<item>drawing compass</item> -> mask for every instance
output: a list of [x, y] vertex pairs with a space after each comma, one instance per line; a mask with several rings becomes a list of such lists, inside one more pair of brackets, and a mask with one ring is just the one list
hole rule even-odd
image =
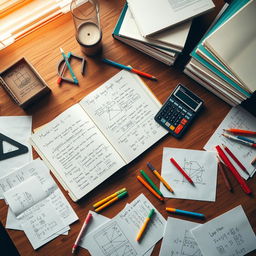
[[[65, 81], [69, 83], [77, 84], [78, 83], [71, 78], [65, 77], [64, 74], [66, 70], [67, 66], [65, 60], [63, 59], [61, 59], [58, 64], [57, 68], [58, 76], [57, 84], [59, 84], [60, 85], [62, 81]], [[84, 57], [76, 55], [71, 52], [68, 52], [66, 56], [67, 59], [70, 64], [72, 59], [76, 59], [80, 61], [81, 61], [81, 74], [84, 75], [85, 71], [86, 61]]]

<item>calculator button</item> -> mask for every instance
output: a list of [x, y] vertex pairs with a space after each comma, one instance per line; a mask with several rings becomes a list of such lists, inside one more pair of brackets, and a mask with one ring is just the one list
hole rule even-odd
[[188, 121], [190, 118], [190, 116], [186, 115], [185, 117]]
[[163, 117], [161, 120], [162, 123], [165, 123], [166, 121]]
[[171, 124], [169, 122], [166, 122], [165, 124], [168, 128]]
[[173, 131], [175, 128], [175, 126], [171, 125], [169, 128]]
[[192, 114], [189, 112], [186, 114], [189, 115], [191, 118]]
[[188, 121], [188, 120], [184, 118], [181, 120], [181, 124], [185, 125]]
[[176, 128], [174, 132], [177, 134], [179, 134], [181, 130], [182, 130], [184, 126], [181, 124], [179, 124]]

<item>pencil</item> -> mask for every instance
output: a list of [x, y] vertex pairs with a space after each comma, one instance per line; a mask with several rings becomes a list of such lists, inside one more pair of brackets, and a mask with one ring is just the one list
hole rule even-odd
[[106, 202], [106, 203], [95, 209], [95, 212], [98, 212], [104, 209], [118, 200], [121, 199], [127, 195], [128, 193], [129, 192], [125, 191], [121, 193], [116, 196], [110, 200]]
[[221, 161], [219, 157], [219, 155], [217, 155], [218, 163], [218, 168], [221, 174], [225, 184], [226, 188], [230, 191], [232, 191], [232, 187], [230, 182], [228, 178], [224, 169], [224, 165]]
[[117, 191], [105, 198], [97, 202], [92, 206], [95, 208], [96, 208], [108, 201], [113, 198], [125, 191], [126, 191], [126, 188], [123, 188]]
[[232, 173], [240, 185], [243, 190], [246, 194], [251, 194], [252, 192], [250, 188], [248, 186], [244, 180], [240, 175], [236, 169], [227, 157], [224, 152], [219, 145], [215, 147], [217, 151], [219, 156], [224, 163], [225, 163], [228, 168]]
[[256, 162], [256, 156], [251, 162], [251, 163], [253, 166]]
[[137, 235], [136, 240], [137, 241], [139, 241], [141, 238], [148, 224], [155, 212], [155, 210], [153, 209], [151, 209], [148, 215], [140, 229]]
[[153, 166], [149, 161], [147, 164], [148, 167], [155, 175], [164, 185], [170, 192], [174, 193], [173, 189], [170, 187], [170, 186], [165, 180]]
[[245, 144], [245, 145], [256, 148], [256, 144], [254, 143], [249, 142], [238, 138], [238, 137], [227, 134], [221, 134], [225, 137], [231, 139], [239, 143]]
[[243, 171], [249, 175], [250, 175], [243, 164], [239, 161], [237, 157], [233, 154], [229, 148], [223, 144], [222, 145], [224, 149], [237, 164]]
[[203, 214], [194, 212], [186, 211], [174, 208], [167, 207], [166, 210], [167, 211], [173, 213], [175, 213], [184, 215], [193, 216], [191, 217], [205, 218], [205, 215]]
[[175, 166], [186, 179], [192, 184], [194, 184], [192, 180], [187, 174], [179, 165], [175, 160], [174, 158], [170, 158], [171, 163]]
[[162, 197], [157, 193], [156, 192], [144, 179], [143, 181], [143, 178], [139, 176], [137, 176], [137, 178], [148, 190], [160, 200], [162, 201], [165, 199]]
[[149, 177], [143, 170], [140, 170], [141, 175], [144, 177], [144, 178], [155, 191], [162, 197], [163, 197], [163, 195], [156, 185], [154, 183]]
[[92, 218], [93, 217], [91, 213], [88, 213], [88, 214], [84, 222], [76, 240], [73, 246], [72, 247], [72, 254], [74, 253], [79, 244], [79, 242], [84, 233], [87, 226]]
[[101, 60], [106, 63], [119, 68], [124, 69], [137, 74], [153, 80], [157, 80], [157, 78], [156, 77], [144, 72], [140, 71], [129, 66], [124, 65], [108, 59], [105, 58]]
[[236, 134], [253, 135], [256, 135], [256, 132], [254, 131], [245, 130], [239, 129], [229, 128], [231, 129], [223, 129], [224, 131]]

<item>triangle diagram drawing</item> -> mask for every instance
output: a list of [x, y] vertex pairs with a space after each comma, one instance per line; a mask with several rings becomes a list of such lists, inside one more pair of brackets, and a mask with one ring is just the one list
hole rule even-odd
[[[28, 147], [14, 140], [9, 137], [5, 136], [4, 134], [0, 133], [0, 161], [3, 160], [14, 157], [19, 155], [24, 154], [28, 152]], [[11, 148], [10, 147], [7, 153], [4, 146], [5, 145], [11, 146]], [[9, 150], [11, 149], [11, 151]]]

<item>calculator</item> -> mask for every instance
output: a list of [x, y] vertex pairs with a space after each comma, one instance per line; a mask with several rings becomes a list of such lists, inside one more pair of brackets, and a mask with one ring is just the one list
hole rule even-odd
[[198, 113], [200, 109], [201, 109], [203, 105], [203, 101], [197, 96], [183, 85], [179, 83], [163, 105], [160, 110], [155, 117], [156, 122], [158, 123], [171, 133], [174, 137], [179, 138], [183, 135], [186, 130], [191, 124], [192, 121]]

